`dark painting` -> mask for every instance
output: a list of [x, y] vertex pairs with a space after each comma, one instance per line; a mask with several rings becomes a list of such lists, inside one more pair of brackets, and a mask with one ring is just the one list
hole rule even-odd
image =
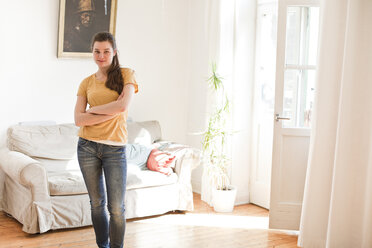
[[113, 18], [116, 13], [116, 4], [115, 0], [66, 0], [61, 1], [60, 20], [60, 30], [59, 34], [63, 36], [63, 39], [59, 38], [59, 50], [58, 55], [64, 57], [68, 57], [69, 54], [73, 57], [84, 56], [85, 53], [91, 54], [91, 42], [92, 38], [97, 32], [106, 31], [114, 33], [114, 24], [115, 18]]

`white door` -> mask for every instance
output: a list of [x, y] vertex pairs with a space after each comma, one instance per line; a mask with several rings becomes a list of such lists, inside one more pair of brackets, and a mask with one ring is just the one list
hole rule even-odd
[[318, 41], [319, 13], [318, 1], [290, 0], [280, 0], [278, 6], [278, 25], [277, 50], [274, 119], [274, 130], [272, 164], [269, 228], [298, 230], [299, 228], [307, 163], [310, 137], [310, 125], [314, 91], [316, 67], [316, 61]]
[[277, 30], [277, 1], [264, 1], [260, 0], [257, 6], [256, 31], [255, 66], [255, 79], [253, 123], [253, 132], [252, 159], [250, 173], [250, 202], [268, 209], [270, 205], [270, 188], [271, 176], [272, 154], [273, 130], [274, 101], [275, 91], [275, 66]]

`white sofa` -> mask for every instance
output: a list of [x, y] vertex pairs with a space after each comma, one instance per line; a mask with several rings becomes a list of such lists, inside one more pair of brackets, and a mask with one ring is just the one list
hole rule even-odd
[[[8, 128], [7, 138], [8, 148], [0, 150], [0, 170], [4, 177], [1, 207], [6, 212], [23, 224], [23, 231], [29, 233], [42, 233], [52, 229], [70, 228], [91, 225], [90, 205], [89, 200], [76, 157], [77, 137], [78, 128], [72, 124], [47, 125], [38, 125], [31, 126], [17, 125]], [[125, 201], [127, 219], [162, 214], [174, 210], [189, 211], [193, 210], [193, 200], [191, 184], [191, 170], [197, 166], [200, 160], [200, 152], [196, 149], [186, 146], [169, 142], [161, 141], [161, 132], [159, 123], [155, 121], [148, 121], [144, 122], [128, 122], [128, 143], [140, 144], [148, 146], [156, 142], [162, 146], [158, 148], [176, 155], [174, 173], [169, 176], [151, 170], [141, 170], [139, 166], [128, 161], [128, 168], [127, 189]]]

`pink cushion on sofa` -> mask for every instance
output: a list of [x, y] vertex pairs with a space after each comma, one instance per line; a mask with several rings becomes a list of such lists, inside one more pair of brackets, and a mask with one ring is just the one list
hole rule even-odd
[[151, 152], [149, 156], [147, 161], [147, 165], [148, 169], [153, 171], [157, 171], [164, 174], [169, 175], [173, 173], [174, 162], [175, 156], [173, 156], [169, 153], [164, 152], [159, 150], [155, 148]]

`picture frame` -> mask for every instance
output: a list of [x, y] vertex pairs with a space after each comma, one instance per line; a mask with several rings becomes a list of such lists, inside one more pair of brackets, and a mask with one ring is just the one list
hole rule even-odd
[[117, 0], [60, 0], [59, 18], [58, 47], [57, 58], [92, 58], [91, 47], [91, 42], [95, 33], [105, 31], [111, 32], [115, 36], [117, 5]]

